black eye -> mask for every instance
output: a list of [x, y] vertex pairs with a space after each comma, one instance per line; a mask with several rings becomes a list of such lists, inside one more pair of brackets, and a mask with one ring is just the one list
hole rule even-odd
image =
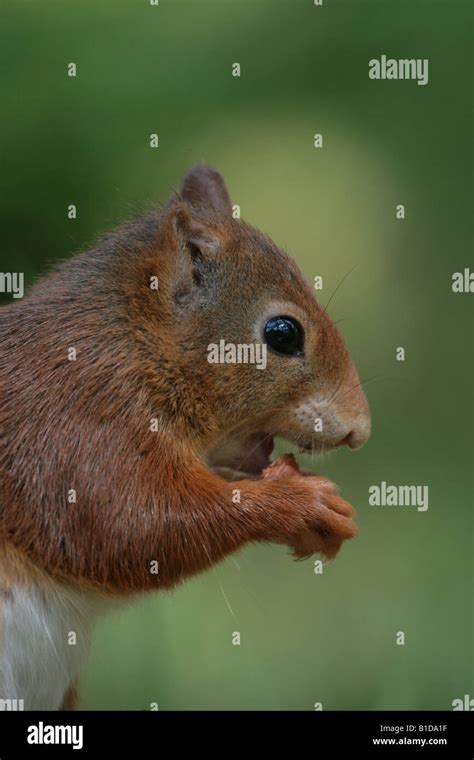
[[300, 324], [293, 318], [286, 316], [279, 316], [271, 319], [267, 322], [264, 328], [264, 337], [270, 348], [279, 353], [287, 355], [297, 356], [303, 354], [304, 338], [304, 331]]

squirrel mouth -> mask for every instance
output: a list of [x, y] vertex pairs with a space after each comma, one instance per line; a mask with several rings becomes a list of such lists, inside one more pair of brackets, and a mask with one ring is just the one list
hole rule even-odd
[[[227, 435], [222, 438], [210, 449], [206, 453], [204, 459], [209, 469], [216, 474], [228, 481], [247, 479], [257, 480], [263, 476], [263, 472], [272, 464], [271, 457], [274, 447], [274, 435], [278, 434], [260, 431], [251, 433], [245, 433], [241, 430]], [[307, 454], [316, 455], [324, 451], [328, 451], [333, 447], [328, 445], [324, 446], [313, 440], [295, 442], [300, 454]], [[336, 447], [347, 442], [344, 438]]]
[[243, 437], [235, 435], [224, 438], [206, 454], [206, 460], [210, 470], [227, 480], [252, 479], [258, 479], [270, 463], [270, 459], [274, 446], [274, 438], [272, 433], [256, 432]]

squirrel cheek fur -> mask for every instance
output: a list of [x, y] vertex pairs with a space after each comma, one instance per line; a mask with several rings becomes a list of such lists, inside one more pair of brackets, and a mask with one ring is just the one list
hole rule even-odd
[[[319, 550], [333, 558], [344, 540], [356, 535], [352, 507], [340, 497], [335, 486], [324, 477], [305, 475], [289, 455], [249, 477], [245, 459], [262, 456], [264, 439], [281, 434], [304, 448], [327, 449], [344, 442], [356, 448], [368, 438], [370, 426], [369, 409], [344, 343], [294, 262], [262, 233], [232, 218], [229, 194], [219, 173], [200, 165], [188, 173], [179, 192], [161, 209], [103, 239], [94, 250], [76, 256], [36, 285], [24, 301], [0, 309], [0, 541], [44, 574], [80, 587], [116, 596], [171, 586], [207, 568], [249, 542], [269, 541], [289, 545], [299, 558]], [[211, 365], [207, 360], [207, 346], [222, 339], [247, 344], [262, 341], [262, 319], [283, 314], [297, 317], [305, 331], [304, 357], [283, 357], [270, 351], [264, 372], [251, 365]], [[239, 470], [236, 461], [244, 466], [231, 481], [219, 476], [219, 468]], [[313, 433], [314, 415], [325, 420], [324, 433]], [[151, 277], [158, 277], [158, 290], [150, 288]], [[69, 348], [75, 348], [76, 360], [68, 361]], [[74, 504], [67, 499], [71, 489], [77, 493]]]

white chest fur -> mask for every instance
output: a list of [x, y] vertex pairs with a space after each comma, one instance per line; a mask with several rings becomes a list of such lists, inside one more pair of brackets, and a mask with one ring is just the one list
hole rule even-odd
[[92, 626], [104, 603], [103, 597], [89, 592], [84, 592], [59, 584], [52, 583], [45, 586], [12, 586], [0, 593], [0, 707], [10, 700], [23, 700], [24, 710], [38, 709], [55, 710], [60, 708], [66, 692], [73, 684], [83, 666], [88, 652]]

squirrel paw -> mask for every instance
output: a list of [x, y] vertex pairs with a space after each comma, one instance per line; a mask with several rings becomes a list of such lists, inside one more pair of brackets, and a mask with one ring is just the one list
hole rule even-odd
[[352, 506], [339, 495], [336, 485], [326, 477], [300, 471], [297, 463], [292, 455], [286, 454], [261, 473], [265, 479], [278, 479], [290, 477], [295, 480], [295, 492], [301, 493], [300, 489], [303, 487], [307, 495], [300, 510], [296, 509], [296, 504], [300, 503], [299, 499], [295, 499], [295, 515], [296, 523], [285, 541], [293, 550], [294, 556], [298, 559], [304, 559], [315, 553], [321, 553], [328, 559], [335, 558], [344, 540], [355, 537], [357, 533], [357, 528], [353, 520], [355, 512]]

